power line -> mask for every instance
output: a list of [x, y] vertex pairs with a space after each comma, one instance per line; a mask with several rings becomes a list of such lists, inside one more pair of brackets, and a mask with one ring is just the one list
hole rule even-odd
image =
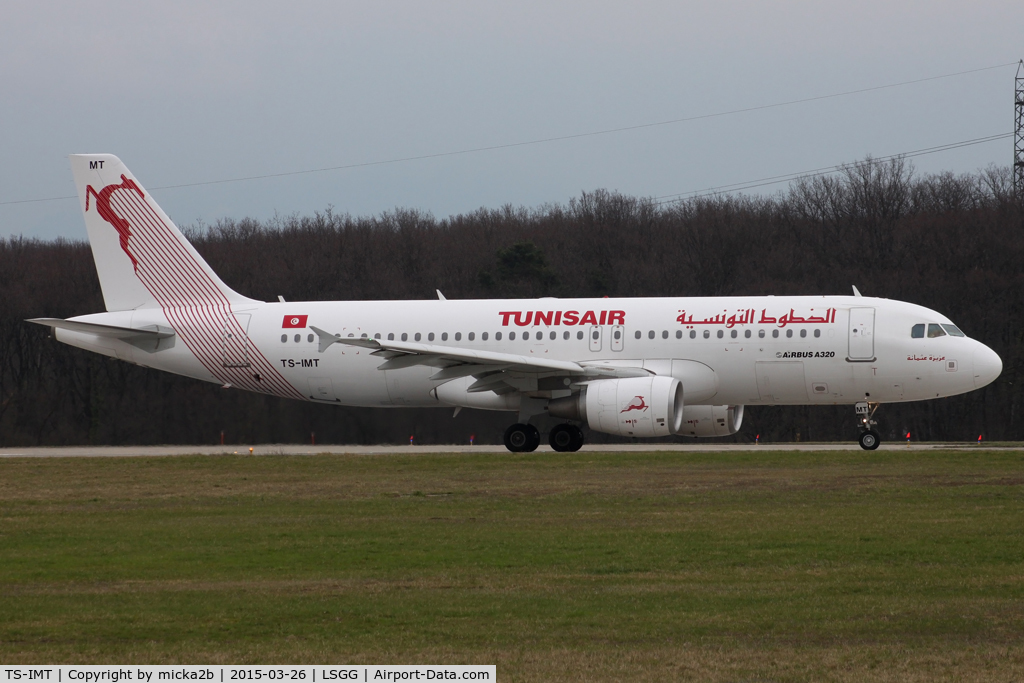
[[[670, 194], [655, 197], [655, 204], [662, 204], [750, 189], [786, 182], [803, 177], [815, 177], [835, 173], [841, 171], [841, 166], [830, 166], [785, 174], [698, 190]], [[1013, 133], [1009, 132], [941, 145], [876, 158], [872, 161], [884, 162], [899, 158], [910, 158], [994, 141], [1011, 137]]]
[[[539, 139], [427, 154], [301, 170], [151, 187], [151, 190], [174, 189], [303, 175], [384, 165], [486, 152], [617, 133], [689, 122], [831, 99], [971, 74], [1017, 65], [1017, 61], [991, 66], [847, 91], [774, 103], [668, 120]], [[75, 195], [0, 202], [0, 206], [76, 199]]]

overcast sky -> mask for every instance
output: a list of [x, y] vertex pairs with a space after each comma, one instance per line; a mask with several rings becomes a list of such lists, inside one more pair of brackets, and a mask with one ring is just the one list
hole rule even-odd
[[[567, 136], [755, 107], [1016, 62], [1024, 53], [1024, 4], [1018, 0], [983, 2], [863, 0], [857, 3], [736, 1], [704, 2], [578, 2], [519, 0], [515, 3], [398, 1], [359, 2], [25, 2], [6, 0], [0, 23], [0, 202], [0, 236], [86, 238], [81, 212], [74, 199], [32, 203], [9, 202], [74, 195], [67, 153], [116, 153], [177, 223], [310, 213], [332, 206], [337, 213], [376, 214], [399, 207], [422, 209], [439, 217], [505, 204], [537, 206], [601, 187], [639, 196], [662, 196], [903, 152], [1012, 131], [1014, 66], [800, 104], [552, 142], [308, 174], [162, 190], [158, 187], [383, 161]], [[915, 158], [917, 170], [966, 172], [1012, 161], [1011, 139]]]

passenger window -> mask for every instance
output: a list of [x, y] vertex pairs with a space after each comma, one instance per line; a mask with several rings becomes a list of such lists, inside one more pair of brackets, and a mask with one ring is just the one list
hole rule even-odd
[[710, 331], [708, 330], [704, 330], [703, 335], [704, 338], [706, 339], [710, 338]]
[[393, 341], [395, 339], [394, 334], [395, 333], [389, 333], [387, 338], [388, 338], [389, 341]]
[[448, 339], [448, 334], [447, 332], [443, 332], [441, 335], [441, 340], [443, 341], [447, 341]]
[[300, 342], [301, 338], [301, 334], [297, 334], [294, 336], [294, 340], [296, 343]]
[[461, 332], [456, 332], [454, 336], [455, 341], [460, 341], [462, 337], [462, 336]]
[[635, 333], [635, 338], [639, 340], [642, 336], [642, 332], [639, 330], [638, 329]]
[[522, 339], [525, 340], [529, 340], [530, 336], [530, 332], [525, 330], [522, 334]]
[[282, 343], [286, 343], [288, 338], [287, 335], [288, 334], [282, 334], [281, 339]]
[[[365, 333], [361, 333], [360, 337], [364, 339], [368, 338], [368, 334], [364, 332]], [[298, 339], [295, 340], [298, 341]]]
[[786, 329], [786, 337], [788, 338], [792, 338], [793, 334], [793, 330], [792, 329], [788, 329], [787, 331]]
[[515, 331], [510, 331], [509, 334], [509, 340], [513, 340], [513, 342], [516, 338], [516, 334]]
[[381, 338], [381, 333], [375, 333], [374, 338], [380, 340]]
[[963, 337], [967, 336], [956, 326], [951, 324], [942, 324], [942, 327], [949, 335], [959, 337]]
[[495, 335], [495, 339], [498, 341], [501, 341], [502, 337], [502, 332], [498, 331]]
[[650, 339], [654, 339], [655, 337], [655, 332], [654, 330], [650, 330], [648, 334], [648, 338]]
[[[311, 344], [314, 340], [314, 336], [313, 334], [309, 334], [307, 337], [307, 341]], [[379, 333], [377, 336], [378, 336], [379, 339]]]
[[677, 339], [682, 339], [683, 335], [682, 330], [677, 330], [675, 335]]
[[406, 333], [402, 333], [401, 336], [401, 341], [407, 341], [408, 337], [408, 334]]
[[570, 337], [570, 333], [569, 331], [565, 331], [564, 333], [563, 331], [563, 340], [568, 340]]
[[779, 336], [779, 331], [778, 329], [774, 329], [773, 331], [772, 329], [772, 337], [774, 338], [778, 338]]
[[805, 338], [807, 334], [807, 330], [805, 329], [801, 329], [800, 332], [800, 336], [801, 338]]
[[717, 335], [718, 338], [720, 339], [724, 337], [724, 331], [722, 330], [718, 330]]
[[475, 339], [475, 334], [474, 332], [470, 332], [469, 334], [468, 332], [468, 340], [470, 341], [474, 341]]
[[598, 330], [594, 330], [592, 333], [592, 338], [595, 340], [599, 339], [600, 334]]
[[434, 341], [435, 337], [435, 335], [432, 331], [431, 333], [428, 333], [428, 341]]
[[763, 339], [765, 336], [765, 330], [762, 329], [758, 331], [758, 337]]
[[417, 332], [414, 336], [414, 340], [418, 342], [421, 340], [421, 333]]
[[751, 330], [748, 329], [744, 331], [744, 337], [749, 339], [751, 336]]
[[821, 329], [815, 329], [814, 332], [814, 336], [815, 338], [819, 338], [821, 333], [820, 330]]
[[689, 336], [691, 339], [695, 339], [696, 337], [696, 332], [695, 330], [691, 330], [689, 334]]
[[[613, 336], [615, 340], [619, 340], [621, 337], [621, 331], [619, 330], [615, 330], [613, 334]], [[554, 334], [552, 331], [552, 339], [554, 339]]]
[[916, 324], [912, 326], [911, 335], [912, 338], [924, 338], [925, 324]]
[[578, 340], [582, 340], [584, 338], [584, 334], [582, 330], [581, 330], [577, 332], [577, 338]]
[[[555, 340], [557, 336], [557, 334], [555, 331], [551, 331], [549, 335], [549, 339], [551, 340]], [[616, 332], [616, 335], [618, 335], [618, 332]]]
[[483, 341], [489, 340], [488, 339], [488, 331], [487, 333], [486, 331], [482, 333], [481, 337]]
[[946, 333], [939, 324], [928, 324], [927, 337], [930, 338], [935, 338], [943, 336], [946, 336]]

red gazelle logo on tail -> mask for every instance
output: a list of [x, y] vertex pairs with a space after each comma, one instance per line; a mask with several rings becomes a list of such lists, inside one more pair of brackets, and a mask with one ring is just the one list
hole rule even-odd
[[636, 396], [632, 399], [631, 399], [625, 409], [621, 410], [619, 414], [635, 410], [646, 411], [649, 407], [645, 402], [643, 396]]
[[121, 248], [132, 261], [134, 270], [138, 271], [138, 263], [134, 255], [129, 251], [128, 242], [131, 232], [131, 226], [128, 221], [115, 214], [110, 204], [112, 194], [117, 190], [134, 190], [141, 198], [145, 196], [140, 187], [133, 181], [122, 174], [121, 178], [123, 182], [119, 185], [108, 185], [98, 192], [89, 184], [86, 189], [86, 202], [85, 211], [89, 212], [90, 194], [96, 198], [95, 205], [100, 217], [112, 225], [119, 234]]

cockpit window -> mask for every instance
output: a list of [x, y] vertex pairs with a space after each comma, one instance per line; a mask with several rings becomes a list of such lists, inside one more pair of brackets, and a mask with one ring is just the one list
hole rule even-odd
[[924, 338], [925, 324], [916, 324], [913, 325], [911, 334], [912, 338]]
[[927, 337], [930, 338], [934, 338], [944, 336], [946, 336], [946, 333], [939, 324], [933, 324], [928, 324]]
[[959, 337], [963, 337], [967, 336], [956, 326], [951, 324], [942, 324], [942, 328], [950, 335]]

